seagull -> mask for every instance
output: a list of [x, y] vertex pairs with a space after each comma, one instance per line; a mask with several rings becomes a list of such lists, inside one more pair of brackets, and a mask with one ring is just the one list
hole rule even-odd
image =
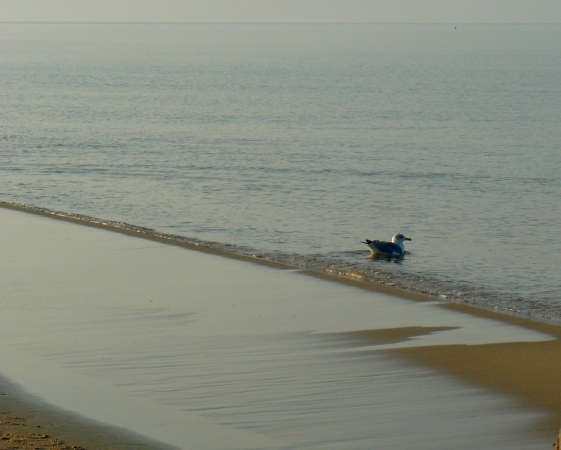
[[392, 237], [392, 242], [388, 242], [377, 240], [373, 240], [366, 239], [366, 241], [362, 242], [368, 246], [372, 254], [380, 254], [392, 256], [398, 256], [403, 255], [405, 251], [403, 243], [405, 241], [411, 241], [411, 239], [406, 237], [402, 234], [397, 234]]

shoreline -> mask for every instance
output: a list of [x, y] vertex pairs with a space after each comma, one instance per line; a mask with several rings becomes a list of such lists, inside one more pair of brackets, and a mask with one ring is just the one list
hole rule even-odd
[[127, 450], [133, 448], [148, 450], [177, 450], [177, 448], [166, 444], [157, 442], [144, 436], [140, 436], [130, 431], [84, 418], [78, 414], [68, 411], [46, 402], [26, 392], [12, 381], [0, 376], [0, 449], [17, 449], [84, 450], [104, 449], [117, 450]]
[[[561, 388], [556, 377], [561, 371], [561, 358], [556, 357], [561, 353], [561, 326], [444, 301], [428, 296], [407, 295], [389, 287], [380, 289], [375, 286], [332, 275], [303, 270], [298, 270], [305, 276], [377, 292], [408, 300], [413, 304], [424, 304], [435, 310], [450, 311], [465, 316], [466, 320], [470, 317], [486, 322], [490, 321], [498, 327], [519, 327], [548, 336], [550, 340], [502, 342], [464, 345], [446, 339], [447, 333], [452, 333], [459, 327], [440, 325], [427, 325], [419, 323], [417, 327], [385, 327], [373, 330], [363, 327], [359, 330], [338, 335], [337, 339], [357, 351], [352, 355], [377, 354], [384, 353], [401, 360], [412, 367], [425, 367], [467, 384], [516, 400], [517, 406], [511, 407], [521, 413], [532, 411], [541, 411], [545, 417], [528, 427], [525, 433], [543, 438], [549, 435], [553, 443], [561, 422]], [[10, 413], [10, 417], [27, 417], [28, 424], [41, 425], [41, 432], [75, 445], [89, 449], [100, 448], [120, 449], [116, 445], [123, 440], [131, 442], [138, 438], [136, 446], [145, 445], [147, 449], [173, 448], [145, 439], [131, 432], [82, 418], [77, 414], [64, 412], [40, 400], [36, 402], [22, 390], [18, 390], [13, 383], [4, 383], [0, 378], [0, 388], [11, 395], [0, 397], [1, 409]], [[2, 207], [97, 228], [177, 246], [274, 268], [292, 269], [289, 267], [269, 264], [258, 259], [208, 249], [193, 244], [171, 242], [167, 239], [108, 226], [42, 212], [38, 213], [23, 208], [7, 207], [1, 203]], [[411, 341], [419, 336], [444, 336], [445, 345], [437, 343], [409, 347], [375, 348], [379, 345]], [[95, 443], [85, 443], [71, 438], [82, 434], [78, 430], [90, 430]], [[46, 432], [46, 422], [51, 423], [53, 432]], [[109, 447], [107, 439], [113, 440]]]
[[50, 218], [79, 225], [96, 228], [129, 236], [184, 248], [200, 252], [285, 270], [297, 270], [306, 275], [339, 283], [355, 286], [360, 288], [416, 301], [435, 302], [441, 302], [444, 307], [449, 307], [475, 314], [479, 311], [483, 312], [482, 316], [493, 318], [499, 316], [499, 320], [517, 319], [523, 321], [547, 324], [561, 329], [561, 322], [520, 313], [503, 310], [496, 310], [479, 305], [474, 305], [448, 299], [443, 299], [435, 295], [413, 292], [384, 285], [380, 283], [360, 281], [352, 277], [296, 267], [254, 256], [249, 256], [190, 242], [189, 238], [161, 233], [155, 230], [98, 218], [90, 216], [74, 215], [70, 213], [58, 211], [11, 202], [0, 201], [0, 208], [8, 209]]

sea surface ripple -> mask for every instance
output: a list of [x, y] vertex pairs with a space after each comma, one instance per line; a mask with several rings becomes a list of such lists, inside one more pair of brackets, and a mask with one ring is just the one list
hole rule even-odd
[[[496, 310], [521, 313], [545, 320], [561, 319], [561, 226], [561, 25], [379, 25], [3, 24], [0, 30], [0, 78], [2, 85], [0, 139], [0, 200], [144, 228], [232, 252], [413, 291]], [[412, 238], [402, 259], [370, 258], [362, 239], [388, 239], [399, 231]]]

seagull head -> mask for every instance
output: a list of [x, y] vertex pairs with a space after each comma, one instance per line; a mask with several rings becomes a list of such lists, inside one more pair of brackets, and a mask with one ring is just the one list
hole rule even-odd
[[398, 244], [398, 245], [403, 243], [405, 241], [411, 241], [411, 238], [406, 237], [402, 234], [397, 234], [392, 237], [392, 243]]

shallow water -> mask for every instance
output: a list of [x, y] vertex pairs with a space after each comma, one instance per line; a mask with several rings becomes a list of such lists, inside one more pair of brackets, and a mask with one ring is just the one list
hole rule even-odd
[[[0, 78], [2, 85], [0, 140], [0, 199], [142, 226], [232, 251], [430, 293], [491, 308], [524, 312], [542, 318], [561, 318], [560, 238], [561, 184], [561, 25], [417, 25], [196, 25], [2, 24], [0, 31]], [[370, 259], [362, 239], [388, 239], [398, 231], [413, 238], [402, 260]]]
[[[539, 449], [550, 445], [551, 437], [529, 433], [547, 414], [532, 410], [515, 400], [461, 383], [442, 374], [401, 361], [389, 350], [412, 346], [514, 342], [538, 342], [552, 338], [536, 331], [439, 308], [439, 302], [415, 302], [304, 275], [299, 271], [276, 269], [0, 208], [3, 256], [0, 262], [0, 348], [3, 375], [19, 383], [29, 392], [66, 409], [186, 449], [395, 449], [441, 449], [460, 448]], [[402, 329], [426, 326], [428, 330], [379, 341], [359, 339], [352, 331]]]

